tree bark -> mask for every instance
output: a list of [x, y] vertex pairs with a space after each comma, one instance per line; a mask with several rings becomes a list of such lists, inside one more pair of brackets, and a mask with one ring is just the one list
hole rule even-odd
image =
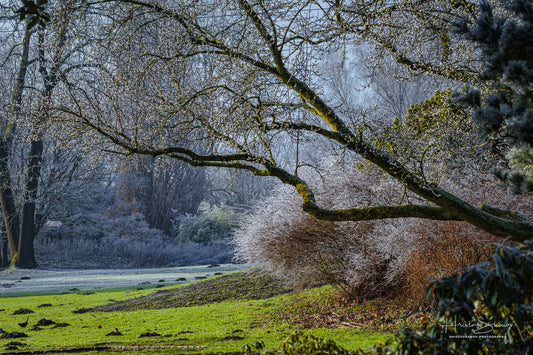
[[8, 254], [8, 242], [6, 232], [5, 224], [2, 224], [0, 242], [0, 267], [8, 267], [10, 258]]
[[[36, 266], [34, 259], [32, 245], [30, 257], [31, 262], [20, 261], [20, 255], [17, 255], [17, 251], [20, 250], [20, 222], [19, 213], [16, 208], [15, 199], [12, 188], [12, 181], [9, 169], [9, 165], [10, 151], [17, 123], [7, 122], [6, 127], [6, 134], [0, 145], [0, 199], [6, 232], [10, 248], [11, 258], [16, 257], [15, 265], [27, 265], [32, 268]], [[21, 62], [18, 75], [15, 89], [13, 95], [13, 115], [17, 117], [20, 113], [22, 108], [23, 92], [26, 79], [26, 75], [29, 64], [29, 49], [32, 32], [27, 23], [24, 36]], [[26, 259], [27, 252], [24, 246], [23, 258]]]
[[59, 67], [62, 63], [61, 58], [62, 51], [65, 45], [66, 33], [67, 27], [65, 22], [61, 28], [59, 34], [59, 43], [54, 58], [52, 67], [49, 71], [46, 66], [47, 61], [45, 57], [44, 46], [44, 36], [41, 28], [38, 39], [38, 53], [39, 71], [42, 76], [44, 84], [44, 89], [42, 93], [42, 101], [38, 111], [38, 117], [35, 117], [31, 144], [28, 164], [26, 185], [24, 195], [24, 204], [22, 210], [20, 234], [16, 266], [22, 268], [33, 268], [37, 267], [33, 244], [35, 235], [38, 231], [35, 220], [36, 201], [38, 193], [44, 145], [44, 133], [46, 129], [46, 123], [48, 106], [54, 89], [58, 81], [58, 77]]
[[16, 262], [16, 266], [22, 268], [35, 268], [37, 265], [34, 253], [33, 243], [35, 235], [35, 202], [37, 197], [38, 187], [40, 176], [43, 148], [43, 141], [39, 139], [31, 142], [31, 146], [28, 167], [28, 171], [22, 218], [18, 255]]
[[15, 200], [12, 188], [12, 181], [8, 166], [10, 143], [3, 140], [0, 144], [0, 200], [6, 233], [7, 240], [9, 245], [11, 259], [18, 249], [20, 229], [19, 215], [15, 204]]
[[[0, 142], [0, 200], [6, 233], [11, 259], [15, 256], [19, 246], [20, 222], [18, 213], [12, 188], [12, 181], [9, 168], [10, 151], [17, 124], [6, 118], [4, 130], [5, 132]], [[15, 117], [19, 116], [22, 106], [23, 92], [26, 79], [26, 75], [29, 64], [29, 49], [32, 32], [27, 24], [26, 25], [23, 42], [21, 61], [12, 100], [12, 112]]]

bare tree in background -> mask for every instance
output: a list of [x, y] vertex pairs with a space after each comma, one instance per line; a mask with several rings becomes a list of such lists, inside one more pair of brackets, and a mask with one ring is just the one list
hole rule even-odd
[[[76, 1], [43, 1], [32, 7], [30, 2], [22, 4], [17, 1], [13, 1], [2, 8], [6, 15], [3, 22], [4, 28], [12, 32], [7, 43], [12, 46], [3, 59], [3, 66], [17, 66], [16, 75], [10, 79], [11, 101], [1, 116], [4, 134], [0, 146], [0, 197], [11, 257], [17, 267], [30, 268], [37, 266], [33, 248], [33, 241], [42, 221], [36, 214], [36, 208], [40, 187], [42, 162], [47, 136], [52, 136], [48, 130], [51, 126], [53, 113], [50, 108], [55, 106], [55, 94], [61, 82], [68, 81], [67, 77], [80, 68], [89, 65], [82, 61], [84, 57], [82, 50], [88, 45], [86, 33], [83, 33], [83, 23], [86, 19], [83, 7], [79, 7]], [[25, 177], [21, 191], [21, 199], [19, 203], [15, 194], [16, 185], [10, 171], [15, 145], [21, 143], [29, 146], [26, 158], [25, 171], [16, 174]], [[21, 141], [16, 137], [24, 137]]]
[[160, 229], [170, 236], [172, 229], [172, 218], [174, 214], [195, 214], [201, 201], [206, 197], [207, 185], [205, 169], [196, 169], [185, 163], [173, 160], [153, 158], [149, 156], [135, 156], [123, 163], [123, 170], [119, 175], [115, 207], [116, 213], [125, 214], [136, 212], [143, 214], [151, 228]]

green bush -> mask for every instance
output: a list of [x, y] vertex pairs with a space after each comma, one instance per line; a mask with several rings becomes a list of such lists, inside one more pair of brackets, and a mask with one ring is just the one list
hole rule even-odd
[[461, 171], [464, 167], [480, 160], [488, 159], [491, 154], [489, 147], [476, 132], [475, 124], [467, 110], [460, 107], [451, 100], [451, 90], [436, 91], [433, 97], [410, 106], [406, 116], [401, 119], [396, 118], [392, 125], [384, 128], [382, 134], [377, 136], [375, 144], [419, 173], [431, 177], [433, 173], [435, 180], [443, 171], [456, 170]]
[[229, 206], [223, 204], [219, 205], [211, 205], [205, 201], [200, 204], [198, 215], [194, 216], [187, 215], [178, 217], [174, 222], [178, 225], [177, 230], [178, 238], [182, 241], [189, 241], [197, 243], [209, 243], [229, 239], [234, 230], [238, 225], [240, 217], [239, 213]]

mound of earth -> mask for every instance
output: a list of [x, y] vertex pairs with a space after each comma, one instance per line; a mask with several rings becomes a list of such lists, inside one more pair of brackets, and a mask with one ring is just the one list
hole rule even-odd
[[210, 279], [169, 290], [161, 290], [146, 296], [125, 301], [118, 302], [107, 305], [94, 308], [90, 311], [110, 312], [115, 311], [130, 311], [144, 309], [153, 309], [174, 308], [208, 304], [233, 299], [237, 300], [258, 299], [270, 298], [276, 295], [293, 291], [278, 280], [264, 273], [255, 271], [251, 272], [241, 272]]

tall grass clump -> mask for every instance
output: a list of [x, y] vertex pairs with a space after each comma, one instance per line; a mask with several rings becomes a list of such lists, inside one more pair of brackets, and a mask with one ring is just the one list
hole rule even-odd
[[[283, 277], [295, 286], [303, 286], [323, 281], [339, 286], [349, 298], [408, 297], [413, 300], [422, 301], [430, 278], [448, 275], [458, 269], [490, 258], [500, 240], [463, 222], [449, 221], [441, 222], [418, 219], [393, 219], [353, 222], [334, 222], [317, 220], [301, 210], [301, 199], [290, 186], [278, 186], [271, 196], [259, 203], [255, 210], [242, 221], [241, 226], [233, 236], [237, 256], [240, 260], [263, 265], [268, 270]], [[311, 181], [319, 203], [326, 208], [362, 207], [403, 203], [420, 203], [409, 196], [400, 184], [367, 167], [361, 167], [352, 171], [331, 169], [329, 174], [316, 178], [306, 176], [307, 181]], [[472, 179], [469, 189], [454, 185], [453, 181], [443, 181], [452, 192], [461, 192], [474, 203], [497, 201], [507, 201], [505, 207], [520, 207], [526, 211], [531, 211], [531, 200], [525, 202], [518, 197], [508, 201], [507, 192], [493, 185], [488, 192], [487, 181]], [[481, 189], [476, 190], [476, 183]]]

